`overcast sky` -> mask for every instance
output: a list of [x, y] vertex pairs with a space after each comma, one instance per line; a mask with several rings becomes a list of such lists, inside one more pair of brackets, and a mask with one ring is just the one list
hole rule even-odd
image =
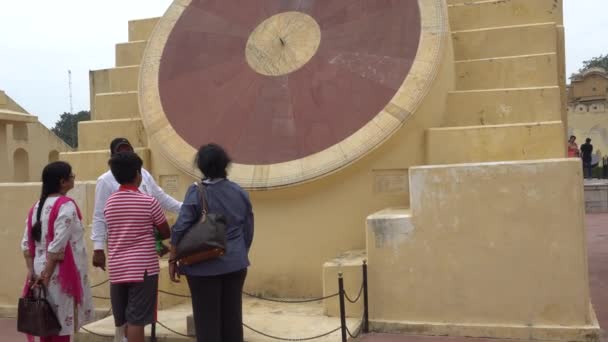
[[[73, 102], [75, 111], [89, 110], [89, 94], [88, 71], [112, 67], [114, 63], [114, 44], [128, 40], [127, 21], [134, 19], [161, 16], [172, 0], [19, 0], [15, 1], [1, 0], [2, 4], [0, 8], [0, 87], [47, 126], [52, 127], [62, 112], [69, 111], [68, 70], [72, 70], [73, 80]], [[608, 52], [608, 21], [604, 18], [608, 10], [608, 0], [565, 0], [565, 13], [567, 45], [567, 69], [568, 76], [580, 67], [582, 61]]]

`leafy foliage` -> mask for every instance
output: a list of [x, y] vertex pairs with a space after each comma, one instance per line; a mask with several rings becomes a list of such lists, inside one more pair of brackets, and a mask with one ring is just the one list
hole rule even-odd
[[56, 123], [54, 128], [52, 128], [52, 131], [69, 145], [75, 148], [78, 147], [78, 123], [81, 121], [86, 121], [90, 120], [90, 111], [81, 111], [75, 114], [65, 112], [60, 116], [60, 120]]

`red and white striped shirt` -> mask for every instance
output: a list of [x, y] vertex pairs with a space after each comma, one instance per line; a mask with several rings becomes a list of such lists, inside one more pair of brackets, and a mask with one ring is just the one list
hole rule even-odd
[[149, 275], [155, 275], [159, 273], [159, 263], [155, 245], [154, 226], [158, 226], [166, 222], [166, 218], [157, 200], [140, 192], [134, 187], [121, 186], [119, 191], [109, 197], [104, 210], [108, 234], [108, 269], [111, 283], [142, 282], [145, 272]]

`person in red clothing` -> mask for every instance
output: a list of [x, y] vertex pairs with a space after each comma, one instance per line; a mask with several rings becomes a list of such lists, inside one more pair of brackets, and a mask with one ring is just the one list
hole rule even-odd
[[144, 326], [154, 323], [158, 285], [159, 263], [156, 249], [155, 226], [163, 238], [168, 238], [170, 234], [168, 223], [159, 203], [155, 198], [142, 193], [138, 189], [142, 181], [141, 171], [143, 162], [134, 152], [121, 152], [112, 156], [109, 163], [112, 174], [120, 185], [119, 191], [111, 195], [106, 203], [104, 211], [108, 234], [108, 267], [110, 282], [111, 301], [116, 328], [126, 326], [126, 334], [129, 342], [144, 342]]
[[579, 152], [579, 148], [577, 144], [576, 143], [576, 136], [572, 135], [569, 140], [568, 143], [568, 157], [571, 158], [575, 158], [580, 156]]

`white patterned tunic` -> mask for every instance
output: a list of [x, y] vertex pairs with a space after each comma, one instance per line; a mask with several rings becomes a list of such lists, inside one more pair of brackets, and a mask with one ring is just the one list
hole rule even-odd
[[[46, 266], [47, 254], [63, 256], [66, 244], [70, 242], [76, 266], [80, 274], [83, 292], [82, 303], [78, 306], [76, 318], [74, 311], [74, 298], [61, 290], [57, 277], [59, 266], [59, 262], [48, 285], [48, 300], [56, 313], [62, 326], [59, 336], [72, 335], [81, 327], [94, 320], [94, 309], [88, 275], [88, 261], [84, 239], [84, 228], [78, 216], [75, 204], [70, 201], [62, 205], [54, 225], [55, 236], [53, 240], [45, 251], [49, 217], [51, 210], [58, 197], [49, 197], [45, 202], [41, 215], [42, 227], [42, 236], [41, 241], [35, 243], [34, 272], [39, 276]], [[21, 246], [24, 253], [28, 251], [28, 229], [27, 222]], [[38, 205], [35, 206], [32, 220], [32, 224], [36, 224], [36, 213]]]

